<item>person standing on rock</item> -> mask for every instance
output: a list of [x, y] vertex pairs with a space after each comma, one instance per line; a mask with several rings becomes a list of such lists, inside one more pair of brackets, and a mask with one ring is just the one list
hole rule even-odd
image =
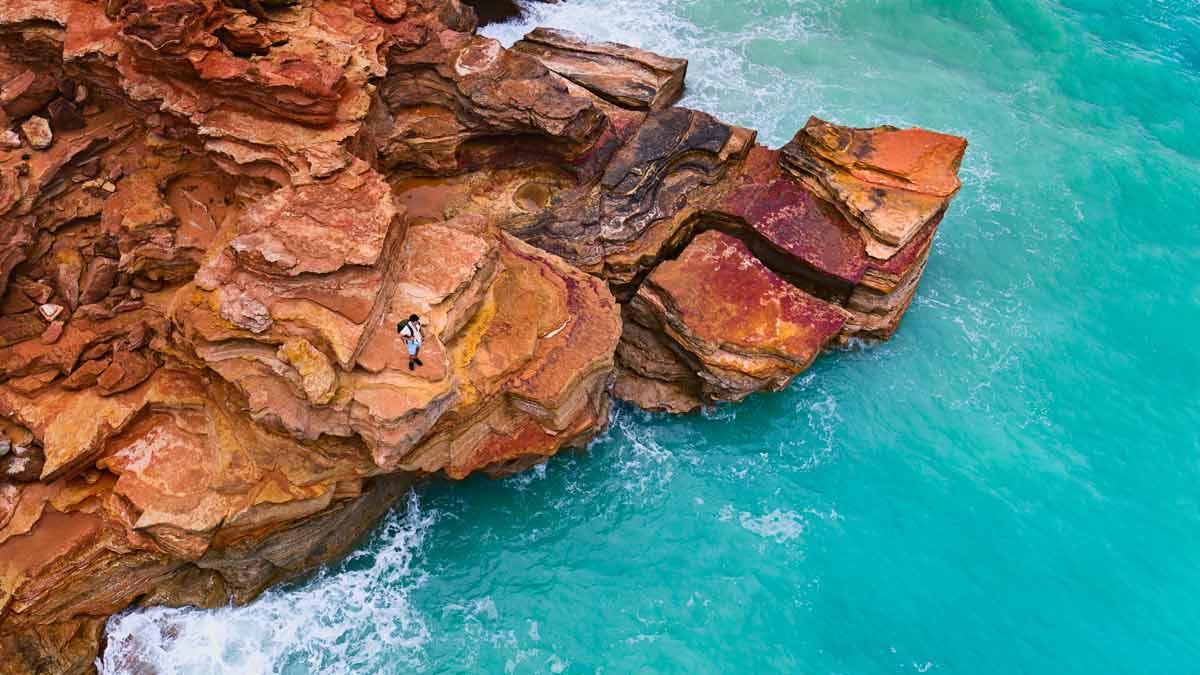
[[397, 327], [398, 332], [404, 339], [409, 356], [409, 362], [408, 366], [410, 370], [414, 370], [415, 366], [422, 366], [423, 364], [419, 357], [419, 353], [422, 343], [422, 326], [417, 314], [412, 314], [407, 321], [401, 322]]

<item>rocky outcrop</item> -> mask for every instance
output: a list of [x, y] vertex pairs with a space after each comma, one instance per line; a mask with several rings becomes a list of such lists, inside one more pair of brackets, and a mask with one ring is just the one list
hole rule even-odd
[[[635, 325], [619, 351], [623, 365], [635, 374], [644, 372], [643, 360], [652, 362], [656, 377], [670, 354], [680, 360], [688, 379], [652, 377], [671, 384], [675, 397], [664, 397], [661, 385], [653, 384], [642, 395], [639, 377], [625, 377], [619, 393], [648, 407], [672, 410], [688, 409], [705, 400], [739, 401], [752, 392], [780, 389], [806, 368], [845, 325], [847, 315], [840, 307], [813, 297], [770, 270], [737, 238], [713, 229], [696, 236], [677, 259], [661, 262], [641, 285], [627, 306], [626, 323]], [[645, 335], [653, 336], [654, 346], [648, 346]]]
[[[679, 95], [686, 62], [539, 28], [510, 51], [474, 32], [475, 14], [456, 0], [243, 2], [231, 0], [44, 0], [0, 5], [0, 639], [2, 672], [78, 672], [90, 670], [105, 617], [134, 603], [211, 606], [249, 601], [270, 585], [340, 555], [414, 479], [517, 472], [568, 447], [582, 447], [605, 426], [611, 396], [674, 413], [783, 387], [830, 344], [891, 336], [910, 301], [957, 180], [964, 140], [920, 130], [849, 129], [814, 120], [781, 152], [757, 145], [754, 132], [669, 103]], [[424, 322], [423, 366], [411, 368], [396, 325], [415, 312]]]
[[498, 41], [467, 33], [443, 30], [415, 50], [402, 43], [395, 43], [387, 53], [388, 77], [381, 82], [378, 93], [383, 104], [372, 121], [378, 127], [379, 161], [388, 169], [438, 174], [457, 173], [468, 169], [526, 162], [540, 156], [561, 165], [578, 162], [603, 132], [606, 120], [602, 112], [585, 96], [572, 92], [568, 83], [535, 60], [502, 48]]
[[583, 189], [563, 190], [552, 196], [544, 210], [529, 217], [511, 219], [504, 226], [522, 238], [562, 256], [579, 267], [606, 278], [619, 298], [625, 299], [636, 290], [637, 283], [659, 260], [672, 254], [691, 236], [694, 223], [713, 187], [719, 184], [753, 146], [754, 131], [727, 125], [701, 112], [678, 107], [648, 113], [623, 135], [623, 143], [614, 152], [599, 180]]
[[583, 87], [603, 99], [625, 108], [658, 110], [672, 104], [681, 96], [687, 65], [687, 60], [666, 57], [624, 45], [613, 43], [595, 43], [567, 32], [538, 27], [512, 46], [512, 51], [532, 56], [552, 71]]
[[960, 186], [957, 171], [966, 146], [964, 139], [915, 128], [904, 130], [889, 126], [861, 129], [842, 127], [813, 117], [783, 150], [785, 168], [816, 193], [839, 208], [847, 218], [858, 225], [870, 256], [885, 259], [892, 257], [943, 212]]

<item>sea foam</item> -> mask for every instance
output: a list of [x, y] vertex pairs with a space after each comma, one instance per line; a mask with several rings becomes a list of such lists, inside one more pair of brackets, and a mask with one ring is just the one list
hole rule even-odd
[[333, 569], [321, 571], [297, 588], [272, 589], [248, 606], [201, 610], [189, 608], [136, 609], [111, 618], [107, 627], [108, 644], [102, 660], [96, 664], [102, 673], [155, 672], [204, 675], [215, 673], [255, 675], [272, 672], [352, 673], [377, 671], [387, 663], [419, 671], [424, 668], [423, 648], [430, 636], [424, 617], [413, 606], [408, 595], [425, 582], [426, 576], [416, 561], [426, 534], [438, 518], [423, 508], [415, 493], [411, 493], [405, 503], [390, 511], [369, 542]]

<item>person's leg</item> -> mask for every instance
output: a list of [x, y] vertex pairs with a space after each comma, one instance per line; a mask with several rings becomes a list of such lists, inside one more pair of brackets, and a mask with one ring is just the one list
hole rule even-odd
[[406, 346], [409, 357], [409, 361], [408, 365], [410, 371], [415, 369], [415, 363], [417, 363], [416, 354], [419, 346], [414, 341], [406, 340]]
[[422, 344], [421, 342], [416, 342], [415, 350], [412, 357], [415, 362], [417, 366], [423, 366], [423, 363], [419, 357], [419, 354]]

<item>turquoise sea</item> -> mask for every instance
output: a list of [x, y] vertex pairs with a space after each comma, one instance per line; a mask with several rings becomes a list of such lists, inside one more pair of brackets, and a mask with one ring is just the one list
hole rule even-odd
[[1200, 3], [1190, 0], [567, 0], [535, 7], [525, 23], [485, 29], [508, 44], [532, 25], [554, 25], [691, 59], [686, 104], [761, 130], [760, 140], [778, 147], [812, 114], [851, 125], [920, 125], [969, 137], [962, 190], [945, 220], [915, 304], [893, 342], [827, 354], [787, 391], [674, 419], [618, 406], [609, 432], [585, 454], [563, 456], [514, 479], [423, 485], [346, 562], [244, 608], [207, 611], [162, 609], [125, 615], [110, 622], [110, 664], [132, 653], [166, 673], [600, 672], [979, 673], [1200, 673], [1200, 319]]

